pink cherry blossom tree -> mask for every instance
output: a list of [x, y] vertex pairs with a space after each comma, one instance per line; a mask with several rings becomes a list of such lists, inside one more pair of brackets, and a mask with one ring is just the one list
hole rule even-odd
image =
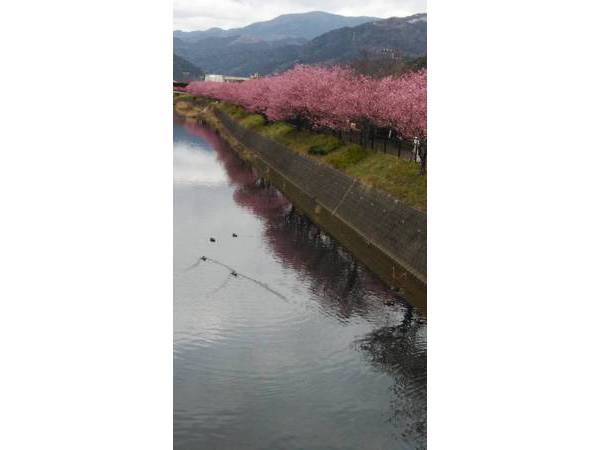
[[186, 89], [188, 93], [239, 105], [249, 111], [261, 114], [273, 121], [282, 120], [289, 121], [298, 127], [327, 128], [336, 131], [348, 131], [353, 123], [359, 123], [366, 144], [366, 132], [373, 141], [376, 129], [392, 130], [403, 139], [419, 139], [422, 144], [420, 151], [423, 173], [426, 161], [427, 119], [427, 69], [406, 73], [400, 76], [375, 79], [360, 75], [347, 68], [298, 65], [289, 71], [268, 77], [249, 80], [241, 83], [191, 82]]

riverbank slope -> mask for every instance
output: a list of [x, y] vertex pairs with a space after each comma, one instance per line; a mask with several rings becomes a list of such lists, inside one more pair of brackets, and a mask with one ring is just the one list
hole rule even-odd
[[235, 117], [225, 108], [207, 100], [185, 96], [175, 99], [175, 112], [192, 120], [202, 120], [218, 131], [239, 155], [248, 161], [268, 180], [288, 197], [293, 204], [331, 235], [388, 284], [405, 292], [410, 301], [421, 306], [425, 306], [426, 288], [426, 213], [380, 189], [376, 188], [325, 162], [298, 151], [243, 125], [244, 118]]

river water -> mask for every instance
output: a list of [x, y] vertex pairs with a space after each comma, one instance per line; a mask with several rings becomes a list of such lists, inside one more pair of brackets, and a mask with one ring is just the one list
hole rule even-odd
[[174, 120], [174, 449], [215, 449], [420, 449], [426, 446], [426, 317], [388, 289], [365, 268], [303, 216], [276, 190], [265, 185], [216, 134], [203, 126]]

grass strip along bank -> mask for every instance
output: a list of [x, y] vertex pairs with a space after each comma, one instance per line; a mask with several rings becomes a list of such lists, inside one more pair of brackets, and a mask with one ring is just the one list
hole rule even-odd
[[[374, 152], [354, 143], [349, 144], [334, 136], [303, 129], [299, 130], [289, 123], [282, 121], [269, 122], [263, 115], [248, 112], [239, 106], [222, 102], [210, 102], [209, 104], [223, 111], [246, 128], [278, 142], [298, 153], [334, 167], [357, 179], [364, 185], [382, 190], [418, 210], [426, 212], [427, 175], [420, 175], [420, 168], [418, 163], [401, 159], [388, 154]], [[201, 109], [193, 106], [194, 97], [189, 95], [177, 95], [175, 99], [175, 109], [177, 113], [191, 119], [198, 119], [201, 115]]]

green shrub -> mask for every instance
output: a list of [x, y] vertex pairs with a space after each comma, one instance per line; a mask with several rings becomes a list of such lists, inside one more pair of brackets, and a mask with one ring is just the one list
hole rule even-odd
[[183, 93], [179, 93], [174, 95], [174, 97], [176, 101], [189, 101], [193, 100], [193, 96], [189, 94]]
[[266, 122], [266, 119], [262, 116], [258, 114], [253, 114], [241, 119], [240, 123], [245, 127], [248, 128], [254, 128], [263, 126]]
[[247, 117], [249, 113], [239, 106], [227, 103], [220, 102], [217, 107], [229, 115], [235, 118], [240, 119]]
[[309, 151], [310, 154], [319, 155], [326, 155], [337, 149], [343, 145], [343, 142], [334, 136], [313, 134], [307, 137], [306, 141], [310, 144]]
[[326, 155], [330, 152], [328, 150], [323, 147], [319, 146], [311, 146], [309, 150], [309, 153], [313, 155], [324, 156], [322, 155]]
[[279, 139], [285, 136], [296, 129], [290, 124], [283, 122], [273, 122], [263, 127], [260, 131], [260, 133], [268, 137], [275, 139]]
[[369, 154], [368, 150], [356, 144], [348, 144], [329, 154], [325, 159], [333, 166], [340, 169], [345, 169], [358, 163], [367, 157]]

